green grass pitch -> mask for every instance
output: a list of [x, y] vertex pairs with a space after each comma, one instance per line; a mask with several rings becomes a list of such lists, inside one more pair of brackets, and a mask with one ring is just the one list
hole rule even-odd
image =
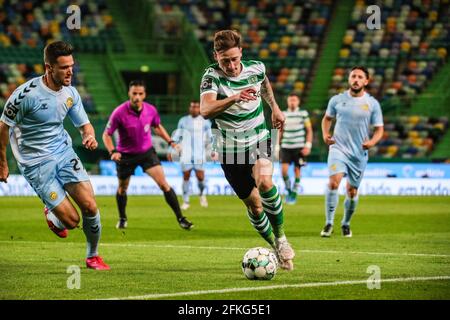
[[[115, 229], [117, 217], [115, 197], [98, 197], [97, 202], [101, 212], [103, 230], [100, 253], [111, 267], [110, 271], [87, 270], [84, 263], [85, 239], [81, 229], [71, 230], [67, 239], [60, 239], [47, 229], [40, 200], [36, 197], [0, 197], [0, 299], [102, 299], [107, 298], [188, 299], [282, 299], [293, 300], [316, 299], [450, 299], [450, 197], [376, 197], [362, 196], [352, 223], [353, 238], [342, 238], [339, 227], [343, 209], [343, 197], [336, 215], [335, 232], [330, 239], [320, 238], [319, 234], [324, 222], [324, 197], [300, 197], [295, 206], [285, 206], [285, 231], [296, 252], [294, 272], [279, 271], [271, 281], [249, 281], [241, 272], [240, 261], [248, 248], [266, 245], [249, 223], [242, 203], [235, 197], [221, 196], [209, 197], [209, 208], [201, 208], [196, 197], [191, 197], [191, 207], [185, 215], [196, 224], [191, 232], [180, 228], [162, 196], [128, 197], [129, 228], [124, 231]], [[80, 289], [69, 289], [66, 285], [71, 274], [66, 271], [72, 264], [80, 267]], [[370, 266], [378, 266], [381, 278], [380, 289], [369, 289], [366, 281], [372, 274], [367, 272]]]

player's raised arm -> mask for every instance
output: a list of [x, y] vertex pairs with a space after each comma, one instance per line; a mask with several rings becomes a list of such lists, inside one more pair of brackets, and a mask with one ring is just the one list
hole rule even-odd
[[261, 95], [268, 104], [272, 110], [272, 123], [274, 128], [278, 129], [282, 129], [283, 125], [285, 121], [285, 117], [283, 113], [280, 109], [275, 99], [274, 94], [269, 80], [266, 75], [265, 78], [261, 85]]
[[6, 149], [7, 145], [9, 142], [9, 127], [7, 124], [2, 121], [0, 121], [0, 182], [7, 182], [7, 179], [9, 175], [9, 170], [6, 155]]
[[98, 146], [98, 142], [96, 141], [94, 128], [93, 128], [92, 124], [88, 123], [78, 128], [79, 129], [82, 137], [82, 144], [89, 150], [95, 150]]

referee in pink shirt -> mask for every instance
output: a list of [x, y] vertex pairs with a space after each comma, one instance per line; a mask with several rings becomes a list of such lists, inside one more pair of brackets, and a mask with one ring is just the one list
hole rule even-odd
[[[160, 117], [155, 107], [148, 103], [144, 102], [146, 95], [146, 87], [144, 82], [140, 80], [135, 80], [130, 82], [128, 91], [129, 101], [124, 102], [115, 109], [111, 115], [102, 137], [105, 146], [111, 156], [111, 160], [115, 161], [117, 165], [118, 185], [116, 196], [119, 214], [119, 220], [116, 227], [122, 229], [127, 228], [127, 217], [126, 213], [127, 197], [127, 191], [131, 176], [134, 172], [137, 166], [141, 166], [146, 173], [155, 181], [164, 194], [165, 199], [173, 211], [181, 228], [190, 230], [194, 225], [183, 216], [178, 202], [177, 195], [168, 183], [158, 157], [152, 144], [151, 128], [153, 127], [155, 133], [168, 142], [169, 145], [177, 150], [178, 146], [171, 138], [161, 123]], [[117, 145], [115, 148], [112, 137], [116, 129], [118, 134], [116, 138]]]

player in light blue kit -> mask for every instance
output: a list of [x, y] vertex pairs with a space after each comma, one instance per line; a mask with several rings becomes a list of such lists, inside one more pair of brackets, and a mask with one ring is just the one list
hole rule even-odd
[[[346, 196], [344, 204], [344, 215], [341, 225], [343, 236], [351, 238], [350, 221], [358, 202], [357, 191], [362, 179], [368, 159], [368, 149], [376, 145], [383, 136], [384, 126], [381, 108], [377, 100], [364, 91], [369, 81], [369, 72], [364, 66], [355, 66], [351, 70], [348, 80], [349, 90], [334, 96], [329, 101], [325, 116], [322, 120], [322, 134], [324, 142], [329, 146], [328, 164], [329, 174], [329, 182], [327, 187], [325, 200], [326, 216], [326, 224], [321, 233], [321, 237], [330, 237], [333, 230], [334, 215], [339, 201], [338, 188], [343, 177], [347, 176]], [[330, 131], [333, 119], [337, 120], [332, 137]], [[372, 138], [369, 138], [370, 126], [374, 126]]]
[[88, 176], [80, 160], [72, 148], [72, 140], [63, 127], [63, 120], [68, 115], [74, 125], [81, 133], [83, 145], [90, 150], [96, 149], [98, 145], [93, 127], [90, 123], [77, 90], [70, 85], [73, 72], [74, 60], [72, 56], [73, 49], [71, 45], [61, 41], [56, 41], [46, 46], [44, 50], [45, 74], [30, 80], [17, 88], [7, 101], [0, 122], [0, 182], [7, 182], [9, 171], [6, 158], [6, 147], [9, 140], [20, 171], [33, 188], [45, 205], [44, 211], [49, 228], [61, 238], [67, 237], [67, 230], [77, 227], [81, 219], [66, 192], [79, 207], [83, 217], [83, 229], [87, 242], [87, 253], [86, 264], [88, 268], [99, 270], [109, 270], [109, 266], [104, 263], [97, 250], [101, 232], [100, 214], [95, 201], [93, 189]]
[[[181, 209], [186, 210], [190, 207], [189, 194], [189, 182], [192, 170], [194, 170], [197, 178], [200, 195], [200, 205], [207, 208], [208, 204], [206, 197], [203, 193], [205, 188], [204, 182], [205, 176], [203, 165], [206, 160], [206, 149], [211, 143], [212, 139], [211, 124], [210, 120], [204, 119], [200, 114], [200, 103], [197, 101], [191, 101], [189, 109], [189, 115], [183, 117], [178, 121], [178, 126], [173, 135], [172, 138], [180, 147], [181, 154], [180, 159], [181, 167], [183, 174], [183, 202]], [[174, 150], [169, 150], [168, 159], [172, 161], [172, 154]]]

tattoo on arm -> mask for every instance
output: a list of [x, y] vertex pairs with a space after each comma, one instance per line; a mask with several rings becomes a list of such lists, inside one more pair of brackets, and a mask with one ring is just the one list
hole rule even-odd
[[268, 78], [265, 75], [265, 78], [261, 85], [261, 95], [264, 99], [269, 105], [272, 108], [277, 105], [276, 101], [275, 100], [274, 94]]

